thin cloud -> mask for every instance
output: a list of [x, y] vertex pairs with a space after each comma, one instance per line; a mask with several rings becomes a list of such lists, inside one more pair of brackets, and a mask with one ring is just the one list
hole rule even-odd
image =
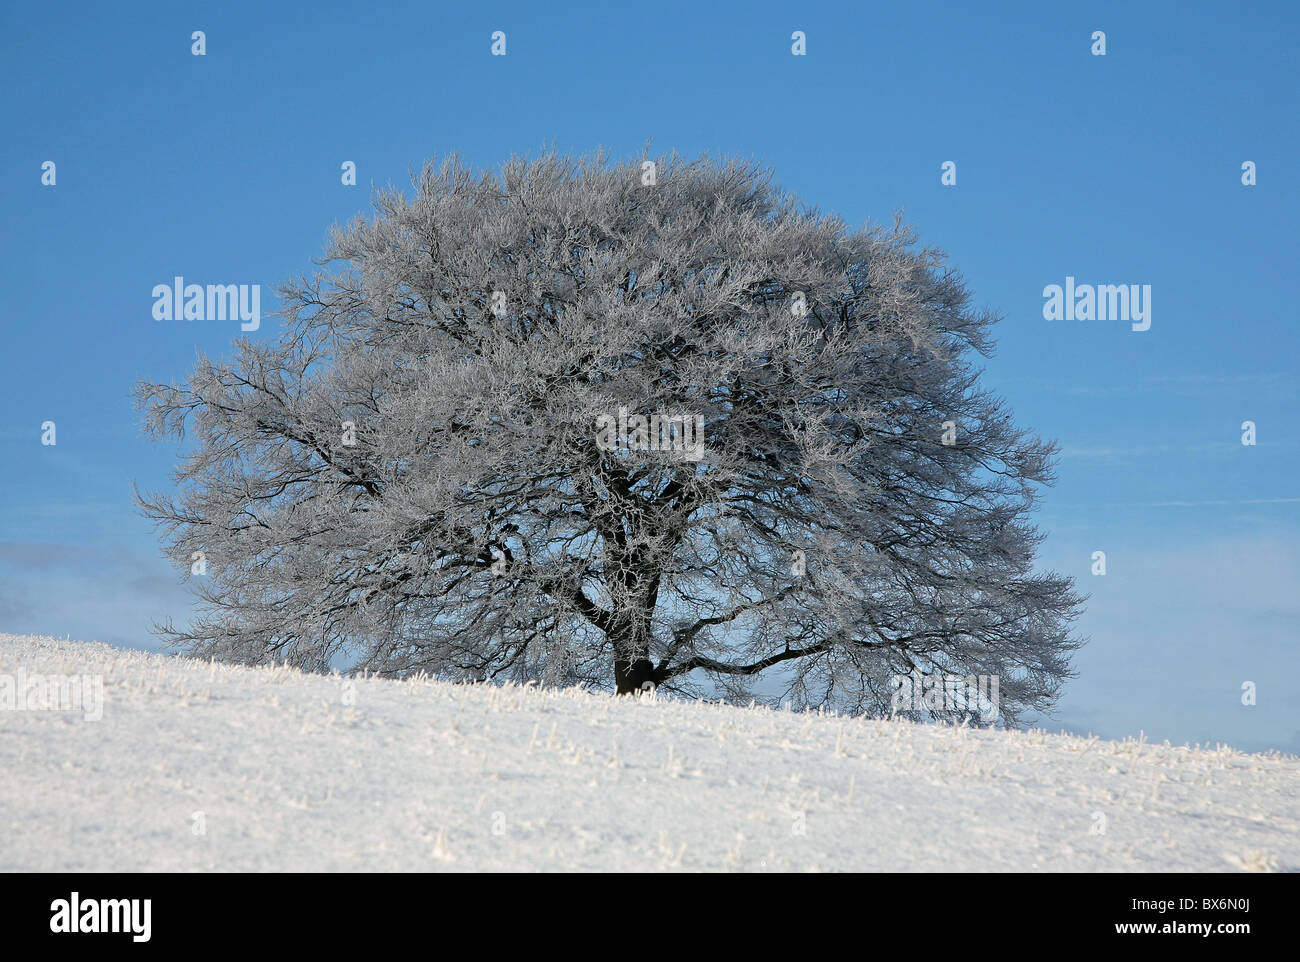
[[1178, 445], [1170, 444], [1122, 446], [1104, 445], [1064, 445], [1059, 456], [1063, 459], [1091, 460], [1100, 461], [1123, 461], [1131, 458], [1179, 453], [1190, 454], [1223, 453], [1235, 450], [1232, 443], [1225, 442], [1211, 442], [1207, 443]]
[[51, 543], [23, 542], [0, 542], [0, 561], [31, 567], [57, 565], [67, 561], [82, 557], [86, 552], [83, 546]]
[[1140, 503], [1146, 506], [1171, 507], [1229, 506], [1234, 505], [1252, 505], [1300, 503], [1300, 497], [1282, 497], [1278, 498], [1232, 499], [1199, 500], [1195, 501], [1172, 501], [1150, 502]]

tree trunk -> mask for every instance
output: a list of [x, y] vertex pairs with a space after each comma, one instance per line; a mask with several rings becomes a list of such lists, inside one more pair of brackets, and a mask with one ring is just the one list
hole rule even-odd
[[649, 658], [650, 618], [640, 613], [631, 613], [616, 622], [616, 630], [613, 634], [614, 660], [616, 691], [619, 695], [642, 691], [647, 682], [657, 685], [653, 665]]
[[643, 686], [647, 683], [655, 684], [653, 663], [647, 658], [642, 657], [634, 660], [616, 659], [614, 664], [617, 695], [628, 694], [643, 690]]

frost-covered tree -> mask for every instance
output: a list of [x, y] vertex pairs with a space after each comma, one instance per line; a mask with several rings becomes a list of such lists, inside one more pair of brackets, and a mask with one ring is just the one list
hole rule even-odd
[[1032, 570], [1039, 533], [1028, 519], [1039, 483], [1049, 482], [1054, 447], [1015, 427], [1000, 400], [979, 387], [971, 358], [991, 351], [990, 314], [972, 309], [964, 281], [899, 223], [858, 228], [799, 204], [755, 164], [665, 157], [623, 163], [550, 154], [477, 173], [453, 158], [417, 174], [412, 197], [392, 189], [375, 195], [375, 217], [334, 228], [318, 271], [283, 286], [283, 331], [277, 342], [241, 338], [231, 360], [202, 359], [184, 384], [137, 386], [147, 430], [154, 438], [195, 436], [176, 473], [177, 494], [136, 495], [182, 569], [202, 550], [201, 615], [189, 628], [159, 627], [182, 650], [242, 662], [286, 661], [314, 670], [338, 665], [396, 676], [423, 671], [459, 678], [584, 682], [629, 691], [651, 682], [666, 690], [889, 712], [892, 676], [916, 672], [999, 676], [1002, 719], [1051, 703], [1069, 672], [1070, 624], [1081, 602], [1068, 578]]

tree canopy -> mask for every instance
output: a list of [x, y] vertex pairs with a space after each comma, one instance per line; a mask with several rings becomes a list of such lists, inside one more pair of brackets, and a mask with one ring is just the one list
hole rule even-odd
[[994, 314], [973, 308], [965, 281], [900, 221], [857, 228], [799, 203], [755, 163], [665, 156], [624, 161], [550, 153], [477, 172], [454, 157], [422, 168], [409, 195], [391, 188], [375, 194], [373, 216], [335, 227], [316, 270], [284, 285], [281, 335], [239, 339], [230, 359], [202, 359], [184, 383], [137, 385], [147, 430], [156, 438], [195, 436], [176, 472], [177, 491], [136, 495], [182, 569], [201, 550], [208, 572], [194, 579], [202, 611], [189, 627], [159, 629], [186, 651], [254, 664], [272, 659], [320, 670], [341, 665], [397, 676], [422, 670], [462, 679], [531, 679], [633, 690], [647, 683], [687, 694], [768, 699], [887, 714], [893, 677], [915, 672], [999, 676], [1002, 720], [1049, 706], [1070, 674], [1071, 622], [1081, 602], [1069, 578], [1033, 570], [1040, 533], [1029, 520], [1039, 486], [1050, 483], [1054, 446], [1015, 426], [1003, 402], [980, 386], [974, 361], [991, 351]]

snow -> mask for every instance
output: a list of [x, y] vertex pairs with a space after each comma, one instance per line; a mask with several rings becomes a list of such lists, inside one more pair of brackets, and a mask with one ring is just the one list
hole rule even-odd
[[282, 668], [248, 668], [42, 637], [0, 634], [0, 681], [25, 673], [102, 676], [103, 712], [0, 710], [0, 871], [420, 870], [1057, 871], [1163, 871], [1300, 870], [1300, 758], [1022, 731], [992, 731], [656, 699], [641, 701], [586, 691], [329, 677]]

